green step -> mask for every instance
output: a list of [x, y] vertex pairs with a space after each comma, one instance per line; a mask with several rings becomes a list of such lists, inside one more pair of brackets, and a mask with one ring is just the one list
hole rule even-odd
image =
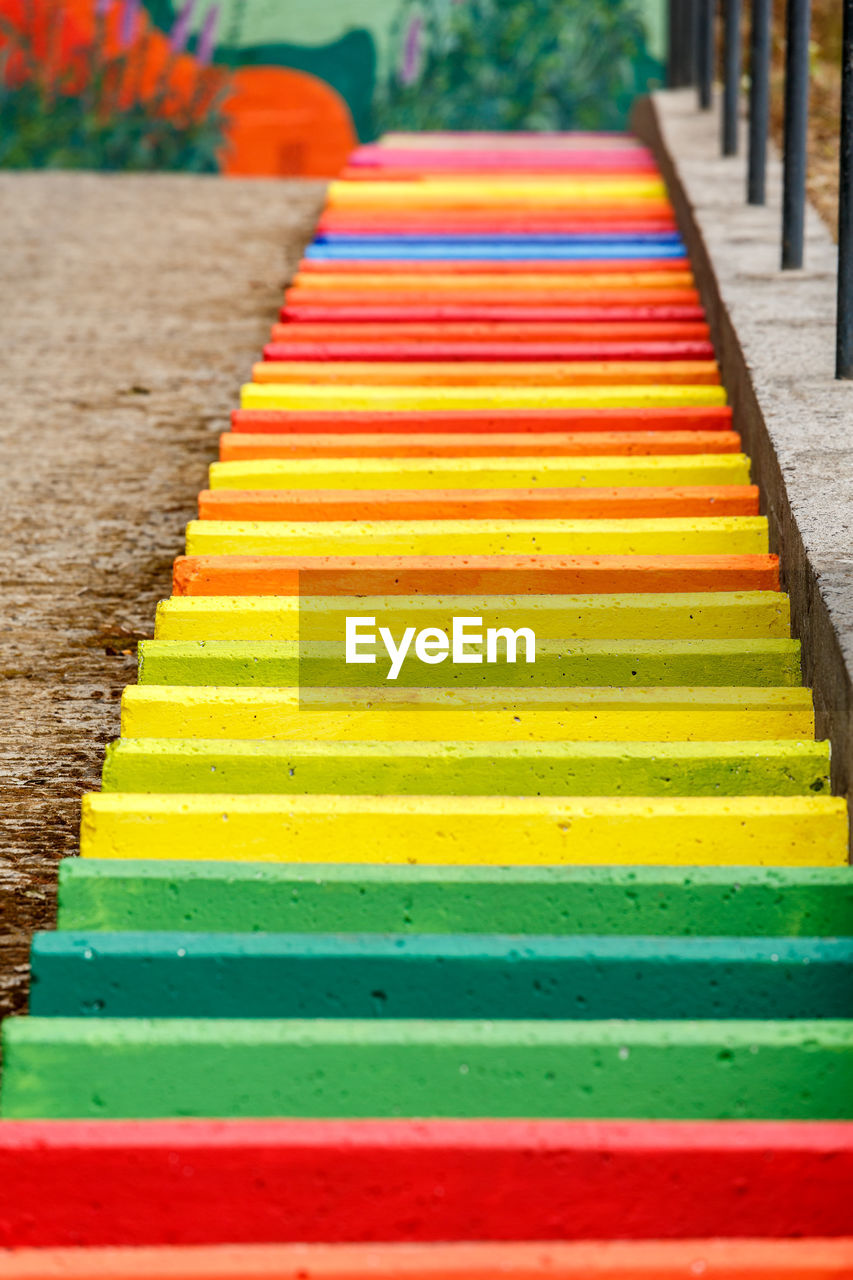
[[292, 864], [107, 860], [68, 858], [59, 865], [59, 929], [75, 930], [157, 930], [302, 932], [467, 933], [763, 936], [853, 936], [853, 872], [851, 868], [583, 867], [516, 867]]
[[725, 1119], [853, 1119], [853, 1021], [505, 1022], [377, 1020], [226, 1020], [50, 1018], [9, 1018], [4, 1025], [3, 1113], [6, 1118], [229, 1117], [457, 1117]]
[[532, 937], [483, 935], [249, 934], [51, 932], [36, 935], [32, 945], [30, 1011], [35, 1016], [195, 1018], [339, 1018], [600, 1020], [614, 1018], [659, 1019], [776, 1019], [853, 1017], [853, 939], [588, 937]]
[[264, 794], [311, 793], [378, 794], [585, 795], [782, 795], [829, 792], [829, 743], [808, 741], [624, 743], [369, 742], [125, 739], [108, 746], [103, 771], [103, 790], [113, 792]]
[[139, 684], [144, 685], [232, 686], [279, 687], [302, 685], [307, 687], [354, 686], [410, 687], [427, 686], [588, 686], [597, 687], [704, 686], [791, 687], [801, 682], [799, 641], [779, 638], [732, 640], [579, 641], [541, 640], [535, 644], [535, 662], [525, 661], [525, 645], [519, 641], [516, 663], [504, 661], [505, 647], [501, 644], [497, 663], [453, 664], [449, 659], [431, 665], [421, 661], [410, 652], [394, 681], [387, 680], [391, 661], [380, 643], [374, 664], [345, 663], [343, 641], [177, 641], [147, 640], [139, 643]]

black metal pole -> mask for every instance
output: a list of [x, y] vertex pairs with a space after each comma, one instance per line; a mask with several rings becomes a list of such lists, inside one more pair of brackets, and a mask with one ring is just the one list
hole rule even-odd
[[853, 192], [850, 187], [853, 182], [853, 0], [844, 0], [842, 48], [842, 87], [840, 153], [839, 228], [839, 251], [837, 297], [836, 376], [840, 379], [853, 379]]
[[685, 48], [684, 87], [690, 87], [695, 86], [697, 82], [696, 43], [696, 32], [698, 0], [685, 0], [684, 33]]
[[750, 50], [749, 141], [747, 199], [751, 205], [764, 205], [766, 198], [766, 161], [769, 124], [771, 28], [772, 0], [752, 0]]
[[714, 36], [714, 25], [716, 0], [698, 0], [696, 28], [696, 59], [699, 106], [701, 110], [710, 110], [712, 106], [715, 55]]
[[783, 184], [782, 269], [797, 269], [803, 266], [809, 86], [809, 50], [811, 19], [811, 0], [787, 0], [785, 105]]
[[696, 0], [669, 0], [668, 13], [668, 39], [667, 84], [669, 88], [686, 87], [695, 83], [695, 38], [694, 33]]
[[681, 65], [681, 39], [680, 6], [679, 0], [669, 0], [668, 10], [666, 84], [669, 89], [680, 87]]
[[741, 0], [724, 0], [724, 76], [722, 118], [722, 154], [728, 156], [738, 154], [738, 117], [741, 75]]

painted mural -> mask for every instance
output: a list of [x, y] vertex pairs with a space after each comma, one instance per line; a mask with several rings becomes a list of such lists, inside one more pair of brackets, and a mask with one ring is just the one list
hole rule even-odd
[[386, 129], [526, 129], [617, 128], [623, 125], [633, 95], [661, 79], [662, 0], [328, 0], [314, 7], [289, 0], [0, 0], [0, 166], [114, 169], [171, 169], [232, 174], [325, 176], [335, 172], [358, 139], [367, 140]]

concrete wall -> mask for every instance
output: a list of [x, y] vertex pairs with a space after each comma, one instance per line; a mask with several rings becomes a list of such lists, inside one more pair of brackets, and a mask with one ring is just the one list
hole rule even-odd
[[808, 209], [805, 269], [782, 272], [779, 265], [781, 224], [781, 163], [774, 154], [768, 167], [768, 205], [756, 208], [745, 204], [746, 158], [720, 156], [718, 112], [699, 113], [693, 90], [659, 93], [636, 104], [634, 127], [654, 147], [671, 190], [679, 221], [694, 263], [738, 429], [753, 460], [753, 479], [761, 486], [763, 507], [770, 520], [771, 549], [781, 556], [784, 588], [791, 594], [794, 633], [802, 639], [805, 681], [814, 688], [818, 734], [832, 740], [832, 783], [836, 794], [849, 794], [853, 776], [853, 383], [834, 381], [834, 345], [836, 249], [829, 231], [812, 209]]

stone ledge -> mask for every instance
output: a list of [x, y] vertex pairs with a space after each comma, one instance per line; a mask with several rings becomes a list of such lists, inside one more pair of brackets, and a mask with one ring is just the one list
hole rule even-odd
[[832, 739], [832, 784], [836, 794], [848, 794], [853, 780], [853, 385], [834, 380], [834, 341], [836, 250], [828, 230], [811, 207], [807, 212], [804, 270], [782, 272], [779, 265], [781, 230], [781, 161], [772, 153], [768, 167], [768, 204], [763, 207], [746, 205], [746, 137], [742, 128], [742, 155], [720, 157], [718, 113], [698, 111], [694, 90], [658, 93], [637, 103], [633, 124], [659, 158], [693, 262], [735, 417], [734, 427], [742, 433], [770, 524], [771, 549], [781, 555], [783, 586], [791, 595], [793, 630], [803, 643], [804, 678], [814, 689], [818, 734]]

